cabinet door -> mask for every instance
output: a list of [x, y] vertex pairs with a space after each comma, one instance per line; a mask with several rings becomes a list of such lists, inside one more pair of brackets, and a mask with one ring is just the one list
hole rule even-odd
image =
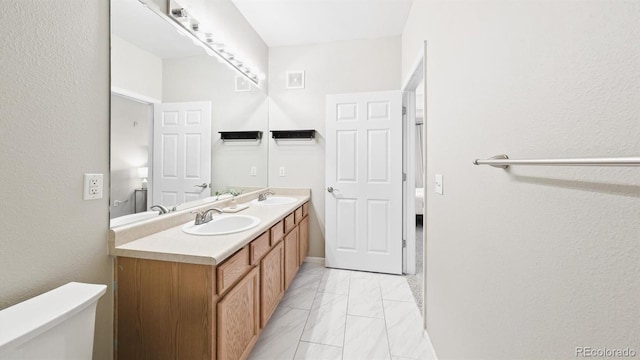
[[285, 289], [287, 289], [294, 278], [298, 270], [299, 266], [299, 228], [295, 227], [289, 234], [285, 236], [284, 242], [285, 248]]
[[261, 287], [260, 285], [261, 297], [260, 305], [261, 313], [261, 327], [264, 327], [276, 308], [284, 292], [284, 244], [280, 242], [262, 259], [260, 276], [261, 278]]
[[217, 336], [218, 340], [217, 345], [218, 360], [231, 360], [246, 359], [250, 353], [257, 339], [259, 332], [259, 269], [257, 266], [245, 276], [236, 286], [232, 288], [222, 300], [218, 302], [217, 308], [218, 312], [218, 329]]
[[303, 265], [302, 264], [308, 255], [309, 245], [309, 228], [308, 223], [309, 225], [308, 217], [304, 217], [300, 223], [299, 228], [299, 265]]

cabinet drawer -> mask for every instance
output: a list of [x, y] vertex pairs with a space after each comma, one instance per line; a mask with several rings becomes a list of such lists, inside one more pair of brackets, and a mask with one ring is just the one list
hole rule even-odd
[[270, 231], [271, 235], [271, 246], [272, 246], [279, 242], [283, 238], [284, 234], [284, 220], [283, 220], [272, 226]]
[[286, 217], [284, 221], [285, 233], [287, 233], [294, 229], [295, 225], [295, 217], [294, 213], [292, 213]]
[[299, 224], [303, 217], [303, 211], [302, 206], [298, 208], [297, 208], [294, 213], [295, 215], [295, 223], [298, 224]]
[[250, 264], [253, 265], [257, 263], [261, 257], [269, 251], [270, 247], [270, 233], [268, 230], [259, 237], [251, 242], [250, 247]]
[[303, 217], [308, 215], [309, 206], [309, 202], [307, 202], [303, 204], [302, 209], [302, 215]]
[[217, 284], [218, 294], [222, 294], [226, 290], [231, 287], [236, 280], [240, 279], [249, 268], [250, 267], [249, 256], [249, 250], [246, 246], [221, 264], [217, 269]]

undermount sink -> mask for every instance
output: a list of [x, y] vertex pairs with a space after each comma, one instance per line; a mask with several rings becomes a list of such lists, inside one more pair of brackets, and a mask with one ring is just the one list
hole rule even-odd
[[182, 226], [182, 231], [188, 234], [195, 235], [224, 235], [248, 230], [260, 224], [261, 220], [254, 216], [248, 215], [226, 214], [215, 215], [212, 220], [204, 224], [199, 225], [195, 225], [193, 221]]
[[262, 201], [258, 201], [258, 199], [253, 200], [252, 203], [258, 205], [284, 205], [293, 203], [297, 201], [295, 198], [279, 196], [269, 196], [267, 199]]

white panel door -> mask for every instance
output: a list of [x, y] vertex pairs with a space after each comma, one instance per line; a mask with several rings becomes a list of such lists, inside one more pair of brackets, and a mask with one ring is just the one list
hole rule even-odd
[[154, 104], [153, 168], [152, 187], [152, 198], [153, 204], [160, 204], [168, 207], [210, 196], [209, 186], [211, 179], [211, 102], [185, 102], [183, 103], [166, 103]]
[[402, 273], [402, 95], [400, 91], [328, 95], [326, 101], [326, 182], [325, 205], [326, 209], [325, 256], [326, 265], [330, 267], [398, 274]]

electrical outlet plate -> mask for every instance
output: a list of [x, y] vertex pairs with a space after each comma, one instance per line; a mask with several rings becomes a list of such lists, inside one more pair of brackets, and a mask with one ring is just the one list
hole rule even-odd
[[285, 175], [285, 169], [284, 167], [280, 167], [279, 170], [279, 175], [280, 177], [284, 177]]
[[103, 174], [84, 174], [84, 200], [92, 200], [99, 199], [103, 198]]
[[252, 166], [250, 170], [250, 175], [252, 176], [256, 176], [257, 174], [257, 168], [256, 166]]

